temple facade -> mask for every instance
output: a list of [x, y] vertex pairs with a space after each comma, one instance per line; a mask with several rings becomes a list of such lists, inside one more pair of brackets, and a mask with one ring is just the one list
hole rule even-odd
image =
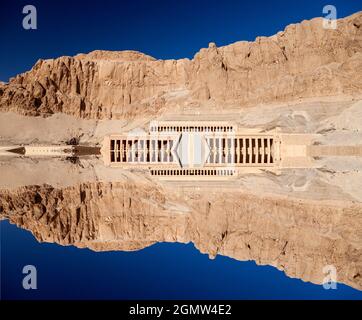
[[160, 121], [151, 123], [148, 132], [142, 130], [119, 134], [110, 134], [105, 137], [101, 152], [106, 166], [129, 169], [134, 168], [149, 170], [150, 175], [163, 179], [172, 180], [227, 179], [232, 178], [241, 173], [249, 172], [276, 171], [283, 168], [312, 167], [312, 159], [307, 155], [308, 148], [314, 136], [301, 134], [283, 134], [277, 129], [265, 132], [257, 129], [240, 128], [236, 125], [229, 122], [193, 121]]

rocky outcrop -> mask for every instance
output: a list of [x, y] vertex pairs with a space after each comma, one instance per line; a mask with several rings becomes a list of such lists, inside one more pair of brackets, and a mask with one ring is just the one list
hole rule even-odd
[[0, 195], [0, 217], [8, 219], [13, 223], [32, 232], [39, 241], [54, 242], [64, 245], [71, 245], [90, 248], [94, 250], [138, 250], [158, 242], [193, 242], [198, 249], [212, 258], [219, 254], [231, 257], [241, 261], [253, 260], [262, 265], [271, 265], [291, 276], [315, 283], [321, 283], [324, 277], [323, 266], [334, 265], [338, 273], [338, 281], [362, 290], [362, 205], [348, 202], [343, 204], [293, 200], [289, 198], [256, 196], [243, 193], [239, 191], [223, 191], [207, 190], [184, 192], [181, 197], [173, 190], [148, 183], [117, 182], [119, 183], [91, 183], [56, 189], [47, 185], [23, 187], [13, 190], [1, 190]]
[[220, 48], [213, 44], [197, 53], [193, 59], [169, 60], [161, 61], [140, 53], [131, 51], [114, 52], [104, 51], [95, 51], [87, 54], [48, 60], [39, 60], [30, 71], [12, 78], [8, 84], [0, 84], [0, 111], [10, 110], [26, 115], [46, 115], [61, 112], [84, 118], [121, 118], [128, 119], [158, 115], [173, 108], [175, 98], [178, 106], [187, 106], [203, 110], [204, 106], [213, 106], [217, 109], [242, 108], [262, 103], [270, 103], [297, 100], [307, 98], [335, 96], [360, 96], [362, 92], [362, 13], [360, 12], [338, 21], [337, 30], [324, 29], [321, 17], [297, 24], [290, 25], [283, 31], [271, 37], [259, 37], [253, 42], [239, 42]]
[[[360, 197], [358, 185], [351, 177], [358, 181], [358, 166], [354, 166], [355, 174], [343, 176], [331, 171], [328, 179], [322, 181], [317, 189], [310, 189], [309, 193], [320, 191], [329, 202], [311, 197], [296, 200], [297, 193], [287, 188], [288, 194], [261, 195], [275, 185], [255, 182], [254, 194], [248, 194], [241, 188], [194, 188], [177, 190], [166, 185], [159, 185], [145, 177], [138, 179], [122, 175], [122, 182], [72, 184], [94, 178], [93, 174], [80, 179], [75, 170], [63, 165], [75, 178], [67, 182], [67, 187], [36, 185], [16, 188], [0, 189], [0, 217], [32, 232], [39, 241], [90, 248], [97, 251], [112, 250], [138, 250], [159, 242], [193, 242], [198, 249], [212, 258], [219, 254], [243, 261], [251, 260], [276, 267], [290, 276], [317, 283], [324, 279], [323, 266], [334, 265], [338, 273], [338, 281], [362, 290], [362, 203], [349, 201]], [[123, 119], [108, 129], [120, 128], [138, 118], [153, 118], [167, 112], [179, 114], [185, 108], [198, 111], [202, 115], [213, 111], [230, 113], [256, 105], [298, 101], [311, 98], [331, 97], [333, 101], [345, 97], [360, 99], [362, 91], [362, 11], [339, 21], [337, 30], [324, 29], [320, 18], [288, 26], [285, 30], [271, 37], [259, 37], [253, 42], [239, 42], [223, 47], [213, 44], [197, 53], [193, 59], [169, 60], [164, 61], [133, 51], [112, 52], [100, 51], [48, 60], [39, 60], [31, 70], [10, 79], [9, 83], [0, 83], [0, 112], [12, 111], [28, 116], [49, 115], [55, 113], [63, 113], [85, 119]], [[3, 130], [2, 136], [13, 137], [20, 127], [28, 134], [14, 139], [20, 144], [38, 139], [36, 135], [43, 136], [55, 143], [70, 137], [88, 136], [88, 142], [97, 130], [97, 139], [107, 132], [102, 126], [98, 131], [96, 124], [72, 123], [67, 117], [67, 127], [63, 128], [64, 118], [54, 119], [33, 134], [29, 132], [41, 122], [19, 122], [15, 130]], [[332, 131], [336, 129], [343, 131], [349, 126], [358, 133], [359, 104], [349, 101], [343, 115], [325, 105], [313, 108], [314, 116], [310, 118], [311, 111], [295, 113], [301, 122], [295, 132], [313, 122], [310, 131], [325, 120], [323, 130]], [[53, 180], [40, 174], [40, 183], [62, 180], [60, 165], [55, 162], [48, 171], [40, 164], [17, 185], [34, 184], [34, 172], [57, 172]], [[285, 123], [284, 127], [295, 125], [294, 114], [285, 109], [279, 109], [279, 115], [272, 108], [273, 117], [262, 120], [271, 127]], [[29, 168], [22, 163], [12, 171], [6, 166], [7, 178], [12, 183], [14, 175]], [[257, 125], [246, 116], [241, 125], [250, 126]], [[331, 194], [325, 185], [329, 181], [333, 182], [335, 193]], [[334, 121], [324, 118], [327, 108]], [[277, 182], [289, 186], [291, 180], [285, 179]], [[354, 195], [343, 200], [343, 192]], [[356, 134], [352, 145], [360, 144]], [[301, 172], [296, 178], [303, 177], [306, 173]], [[355, 124], [349, 125], [352, 116]], [[266, 111], [258, 106], [260, 113]]]

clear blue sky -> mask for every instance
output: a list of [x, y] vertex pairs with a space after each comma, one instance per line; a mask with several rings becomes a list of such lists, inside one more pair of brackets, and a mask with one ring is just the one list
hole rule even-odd
[[[336, 6], [339, 18], [362, 10], [362, 1], [354, 0], [308, 0], [300, 1], [276, 0], [272, 1], [260, 0], [247, 1], [213, 0], [166, 1], [156, 0], [116, 0], [89, 1], [83, 0], [42, 1], [32, 0], [2, 0], [0, 11], [1, 45], [0, 56], [0, 80], [7, 81], [12, 76], [30, 69], [39, 58], [51, 58], [63, 55], [71, 55], [96, 49], [117, 50], [131, 49], [140, 51], [161, 59], [175, 59], [187, 57], [191, 58], [201, 47], [206, 47], [210, 41], [220, 46], [241, 40], [254, 40], [256, 36], [269, 36], [285, 28], [288, 24], [323, 15], [322, 8], [328, 3]], [[27, 4], [34, 4], [38, 12], [38, 30], [26, 30], [22, 28], [22, 7]]]
[[[148, 0], [118, 1], [103, 0], [99, 1], [70, 0], [54, 1], [18, 1], [2, 0], [0, 10], [1, 45], [0, 54], [0, 80], [7, 81], [12, 76], [30, 69], [39, 58], [51, 58], [99, 49], [112, 50], [137, 50], [161, 59], [191, 58], [201, 48], [214, 41], [219, 46], [242, 40], [254, 40], [256, 36], [268, 36], [284, 29], [286, 25], [322, 15], [322, 7], [327, 4], [335, 4], [340, 18], [362, 10], [362, 2], [355, 0], [322, 1], [318, 0], [290, 1], [226, 1], [205, 0], [173, 1]], [[230, 298], [362, 298], [362, 293], [342, 285], [333, 291], [295, 279], [288, 278], [282, 273], [271, 267], [258, 267], [252, 262], [241, 262], [219, 256], [213, 261], [202, 255], [191, 245], [171, 244], [159, 244], [137, 252], [117, 252], [99, 253], [51, 244], [38, 244], [30, 233], [10, 225], [6, 222], [1, 222], [1, 286], [3, 298]], [[39, 278], [39, 290], [29, 292], [21, 288], [21, 269], [26, 263], [38, 266]], [[22, 7], [27, 4], [34, 4], [38, 11], [38, 30], [27, 31], [22, 28]]]

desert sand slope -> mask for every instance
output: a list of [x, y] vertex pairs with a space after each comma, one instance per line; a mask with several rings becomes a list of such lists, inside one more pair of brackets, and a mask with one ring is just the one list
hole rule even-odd
[[[322, 283], [324, 266], [333, 265], [337, 268], [338, 281], [362, 290], [362, 161], [359, 155], [344, 156], [330, 151], [342, 146], [339, 150], [360, 150], [362, 141], [362, 11], [338, 21], [337, 30], [324, 29], [321, 17], [288, 26], [285, 30], [271, 37], [259, 37], [253, 42], [239, 42], [220, 48], [213, 43], [198, 52], [193, 59], [161, 60], [133, 51], [112, 52], [100, 51], [48, 60], [39, 60], [31, 70], [0, 84], [0, 200], [0, 217], [30, 231], [40, 241], [90, 248], [97, 251], [116, 250], [138, 250], [159, 242], [193, 242], [198, 249], [212, 258], [219, 254], [242, 261], [253, 260], [258, 264], [274, 266], [289, 276], [316, 283]], [[101, 158], [70, 159], [10, 157], [6, 149], [27, 145], [63, 145], [73, 140], [83, 145], [100, 145], [105, 135], [139, 129], [147, 130], [150, 121], [156, 118], [166, 119], [189, 116], [194, 120], [202, 119], [231, 120], [241, 128], [257, 128], [266, 131], [278, 128], [287, 133], [319, 133], [319, 138], [313, 148], [318, 168], [286, 170], [277, 175], [270, 173], [240, 176], [234, 185], [211, 185], [179, 187], [152, 179], [147, 172], [106, 168]]]
[[212, 42], [207, 49], [201, 49], [192, 59], [170, 60], [158, 60], [134, 51], [111, 52], [97, 51], [72, 57], [63, 57], [47, 60], [39, 60], [31, 70], [12, 78], [8, 84], [0, 84], [0, 111], [13, 111], [26, 115], [46, 115], [61, 112], [79, 117], [98, 119], [121, 118], [126, 119], [157, 115], [176, 107], [189, 106], [203, 110], [212, 106], [219, 110], [233, 108], [240, 109], [262, 103], [271, 103], [317, 97], [340, 96], [361, 96], [362, 90], [362, 11], [338, 21], [337, 30], [323, 29], [322, 17], [290, 25], [283, 31], [271, 37], [257, 37], [254, 42], [239, 42], [223, 47], [217, 47]]
[[289, 276], [320, 284], [324, 278], [323, 267], [327, 265], [335, 265], [338, 273], [338, 281], [362, 290], [362, 232], [362, 207], [360, 203], [345, 203], [341, 205], [329, 202], [299, 201], [291, 199], [250, 195], [238, 191], [226, 192], [213, 191], [205, 192], [188, 191], [181, 196], [169, 189], [149, 183], [117, 182], [119, 183], [86, 183], [64, 188], [55, 188], [46, 185], [24, 187], [0, 191], [0, 216], [32, 232], [39, 241], [54, 242], [64, 245], [74, 245], [80, 247], [87, 247], [97, 251], [116, 250], [137, 250], [158, 242], [177, 242], [184, 243], [193, 242], [200, 251], [214, 257], [218, 254], [228, 256], [242, 261], [253, 260], [258, 264], [274, 266], [283, 271]]

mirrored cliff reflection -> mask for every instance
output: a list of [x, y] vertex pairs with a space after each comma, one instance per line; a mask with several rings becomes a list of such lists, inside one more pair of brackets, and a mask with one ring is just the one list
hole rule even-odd
[[61, 188], [56, 188], [49, 185], [36, 185], [0, 190], [0, 212], [2, 217], [17, 225], [30, 231], [40, 241], [90, 248], [97, 251], [120, 250], [129, 251], [142, 249], [158, 242], [177, 242], [184, 243], [193, 242], [197, 249], [213, 258], [217, 255], [224, 255], [241, 261], [254, 260], [257, 264], [274, 266], [289, 276], [320, 284], [324, 278], [323, 267], [327, 265], [334, 265], [338, 273], [338, 281], [358, 289], [362, 290], [362, 262], [361, 258], [362, 236], [362, 204], [355, 202], [321, 201], [301, 201], [281, 197], [246, 194], [240, 190], [221, 191], [217, 189], [202, 190], [203, 188], [178, 190], [171, 186], [160, 186], [146, 180], [142, 181], [126, 178], [121, 182], [103, 183], [99, 182], [83, 183]]
[[[68, 245], [100, 251], [118, 250], [125, 251], [140, 250], [159, 242], [193, 243], [198, 250], [212, 258], [220, 254], [241, 261], [253, 260], [260, 265], [271, 265], [284, 272], [288, 276], [319, 284], [325, 279], [324, 266], [335, 266], [337, 273], [337, 281], [362, 290], [362, 173], [361, 100], [294, 106], [255, 108], [218, 120], [218, 115], [199, 116], [199, 121], [189, 115], [178, 116], [183, 120], [170, 120], [165, 116], [160, 121], [86, 120], [77, 120], [70, 116], [58, 114], [45, 118], [26, 117], [11, 113], [2, 113], [0, 119], [0, 199], [0, 217], [28, 230], [40, 241]], [[19, 132], [7, 123], [21, 125], [25, 132]]]
[[96, 51], [71, 57], [41, 60], [29, 71], [0, 84], [0, 217], [30, 231], [38, 240], [100, 251], [116, 250], [125, 251], [140, 250], [159, 242], [193, 243], [200, 252], [209, 256], [224, 255], [240, 261], [253, 260], [258, 264], [274, 266], [289, 276], [320, 284], [326, 276], [324, 266], [335, 266], [338, 281], [362, 291], [362, 35], [362, 12], [338, 21], [338, 31], [324, 29], [320, 18], [292, 25], [272, 37], [259, 37], [253, 42], [242, 41], [221, 48], [212, 43], [198, 52], [193, 59], [161, 60], [133, 51]]

